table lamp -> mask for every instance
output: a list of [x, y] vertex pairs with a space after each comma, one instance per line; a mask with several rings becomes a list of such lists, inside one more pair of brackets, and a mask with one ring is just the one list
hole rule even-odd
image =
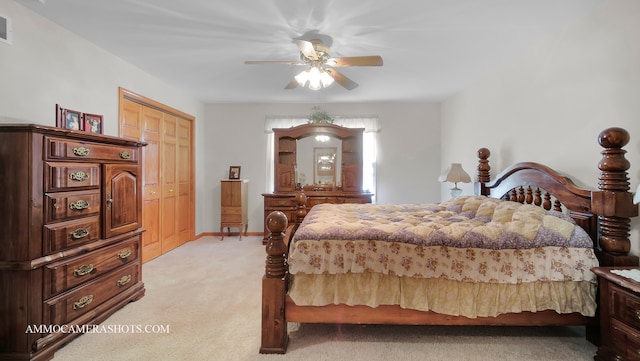
[[452, 163], [450, 167], [445, 170], [439, 177], [438, 180], [441, 182], [450, 182], [454, 183], [454, 187], [450, 189], [451, 195], [454, 198], [458, 196], [462, 193], [462, 189], [457, 187], [457, 183], [470, 183], [471, 181], [469, 174], [464, 171], [460, 163]]

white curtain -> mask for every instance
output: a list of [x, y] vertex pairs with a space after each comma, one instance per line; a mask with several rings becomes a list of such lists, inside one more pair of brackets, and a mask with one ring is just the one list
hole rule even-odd
[[[363, 147], [363, 190], [374, 193], [374, 199], [375, 201], [376, 181], [376, 152], [377, 148], [376, 139], [376, 134], [381, 131], [381, 125], [378, 116], [334, 116], [334, 125], [352, 128], [364, 128]], [[274, 143], [273, 128], [288, 128], [308, 123], [308, 118], [305, 116], [267, 116], [265, 119], [265, 125], [264, 130], [268, 137], [266, 155], [267, 169], [266, 176], [267, 192], [273, 192], [274, 186]]]

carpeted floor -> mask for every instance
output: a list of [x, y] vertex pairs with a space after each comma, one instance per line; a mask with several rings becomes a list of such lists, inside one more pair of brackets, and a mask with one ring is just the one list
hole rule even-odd
[[[287, 355], [262, 355], [258, 353], [260, 342], [261, 277], [264, 272], [265, 254], [260, 237], [243, 237], [242, 242], [236, 237], [225, 237], [223, 242], [216, 237], [202, 237], [143, 265], [143, 280], [146, 286], [146, 296], [139, 301], [129, 304], [102, 324], [120, 332], [82, 334], [55, 354], [54, 361], [81, 360], [225, 360], [279, 361], [290, 360], [407, 360], [545, 360], [592, 360], [597, 348], [584, 339], [584, 328], [577, 327], [500, 327], [353, 325], [337, 325], [289, 324], [290, 342]], [[139, 327], [157, 332], [122, 332]]]

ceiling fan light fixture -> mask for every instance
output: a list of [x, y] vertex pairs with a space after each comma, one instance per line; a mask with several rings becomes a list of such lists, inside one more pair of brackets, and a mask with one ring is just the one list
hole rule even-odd
[[294, 78], [300, 87], [305, 87], [307, 82], [308, 82], [310, 77], [310, 73], [308, 69], [301, 72], [297, 75]]
[[326, 70], [321, 67], [314, 66], [303, 71], [294, 77], [299, 86], [303, 87], [307, 87], [312, 90], [319, 90], [328, 87], [333, 84], [334, 80], [327, 72]]
[[334, 78], [329, 75], [328, 72], [323, 69], [323, 70], [320, 74], [320, 80], [324, 88], [325, 87], [326, 88], [333, 84], [334, 80]]

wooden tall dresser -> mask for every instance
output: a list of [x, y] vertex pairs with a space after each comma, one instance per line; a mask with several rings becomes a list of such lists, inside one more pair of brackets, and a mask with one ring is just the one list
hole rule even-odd
[[46, 360], [52, 358], [56, 350], [92, 325], [97, 325], [127, 303], [141, 298], [145, 291], [141, 278], [141, 176], [140, 149], [144, 143], [95, 134], [37, 125], [0, 125], [0, 190], [2, 197], [0, 209], [0, 289], [3, 293], [0, 299], [0, 360]]
[[242, 240], [242, 231], [244, 227], [245, 236], [248, 228], [248, 180], [244, 179], [235, 179], [231, 180], [221, 180], [221, 220], [220, 227], [221, 239], [225, 238], [223, 233], [225, 226], [230, 231], [231, 226], [239, 228], [239, 236]]

